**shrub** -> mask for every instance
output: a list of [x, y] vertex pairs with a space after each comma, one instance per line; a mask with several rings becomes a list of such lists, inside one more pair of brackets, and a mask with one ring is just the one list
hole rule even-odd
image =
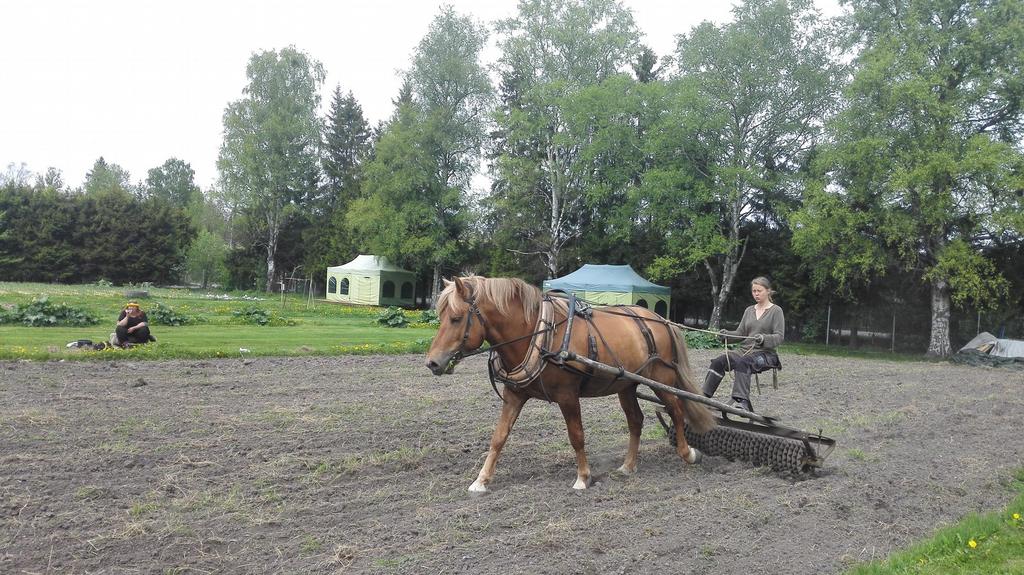
[[710, 349], [720, 347], [722, 345], [719, 341], [716, 335], [708, 333], [686, 330], [685, 333], [686, 344], [689, 349]]
[[19, 323], [32, 327], [43, 327], [66, 326], [78, 327], [95, 325], [99, 323], [99, 319], [85, 311], [63, 303], [59, 304], [51, 303], [47, 297], [43, 296], [27, 304], [18, 305], [15, 309], [0, 312], [0, 323]]
[[233, 311], [232, 315], [246, 323], [254, 324], [263, 326], [268, 325], [271, 321], [271, 315], [265, 310], [257, 306], [247, 306]]
[[387, 327], [406, 327], [409, 323], [406, 317], [403, 309], [392, 306], [380, 312], [376, 319], [377, 323]]
[[418, 323], [428, 324], [432, 326], [440, 326], [439, 318], [436, 310], [432, 309], [428, 309], [423, 311], [422, 310]]
[[295, 321], [275, 314], [255, 305], [250, 305], [231, 312], [234, 317], [245, 323], [263, 326], [267, 326], [296, 325]]
[[158, 302], [156, 302], [154, 307], [147, 313], [147, 317], [151, 323], [162, 325], [175, 326], [187, 325], [195, 322], [195, 318], [184, 315], [177, 314], [173, 309]]

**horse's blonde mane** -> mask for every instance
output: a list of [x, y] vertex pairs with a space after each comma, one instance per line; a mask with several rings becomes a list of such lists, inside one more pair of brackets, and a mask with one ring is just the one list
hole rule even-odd
[[[470, 288], [478, 303], [489, 302], [493, 304], [501, 314], [507, 315], [509, 311], [509, 304], [513, 299], [518, 298], [522, 305], [523, 316], [528, 323], [533, 323], [537, 315], [542, 297], [539, 289], [517, 278], [487, 278], [480, 276], [467, 276], [459, 279]], [[456, 315], [465, 315], [468, 305], [456, 292], [455, 282], [451, 282], [440, 294], [436, 308], [439, 315], [447, 310]]]

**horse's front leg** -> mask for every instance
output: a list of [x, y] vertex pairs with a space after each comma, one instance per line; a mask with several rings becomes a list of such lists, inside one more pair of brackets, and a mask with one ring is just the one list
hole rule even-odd
[[488, 454], [475, 482], [469, 488], [469, 492], [487, 492], [487, 486], [493, 478], [497, 460], [510, 432], [528, 398], [529, 397], [506, 387], [503, 394], [503, 404], [500, 416], [492, 435]]
[[620, 472], [627, 474], [635, 473], [637, 466], [637, 461], [644, 416], [637, 399], [635, 386], [632, 386], [618, 393], [619, 402], [626, 416], [629, 433], [629, 443], [623, 465], [619, 468]]
[[591, 474], [584, 447], [584, 437], [580, 405], [578, 395], [559, 401], [559, 406], [564, 417], [570, 442], [576, 454], [577, 470], [577, 479], [572, 488], [579, 490], [586, 489], [591, 484]]

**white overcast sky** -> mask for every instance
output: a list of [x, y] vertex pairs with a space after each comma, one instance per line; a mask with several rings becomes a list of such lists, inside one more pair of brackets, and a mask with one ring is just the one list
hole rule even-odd
[[[371, 124], [387, 117], [400, 84], [400, 70], [407, 69], [413, 51], [444, 4], [486, 23], [516, 14], [517, 0], [345, 0], [323, 1], [208, 0], [148, 1], [0, 0], [0, 170], [23, 164], [36, 174], [52, 166], [62, 171], [65, 184], [77, 187], [98, 157], [127, 169], [133, 182], [143, 182], [149, 170], [174, 157], [188, 162], [196, 173], [196, 183], [206, 190], [217, 181], [215, 164], [222, 138], [222, 115], [226, 105], [242, 97], [247, 62], [253, 53], [293, 45], [323, 63], [327, 75], [322, 94], [326, 109], [336, 84], [354, 94]], [[625, 0], [648, 44], [661, 56], [672, 52], [676, 37], [705, 19], [720, 23], [730, 20], [731, 3], [714, 0]], [[837, 13], [834, 0], [816, 1], [828, 15]]]

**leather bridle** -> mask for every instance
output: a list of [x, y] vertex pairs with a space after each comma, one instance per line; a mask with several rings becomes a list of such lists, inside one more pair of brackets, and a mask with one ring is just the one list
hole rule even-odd
[[469, 305], [466, 317], [465, 328], [460, 343], [459, 347], [452, 356], [446, 369], [448, 373], [463, 359], [467, 357], [490, 351], [481, 347], [473, 351], [466, 350], [466, 344], [470, 336], [473, 317], [476, 316], [484, 329], [486, 338], [487, 324], [478, 307], [475, 300], [475, 295], [470, 295], [462, 299]]
[[482, 346], [472, 351], [466, 350], [466, 344], [469, 338], [472, 327], [473, 316], [476, 316], [484, 330], [484, 338], [486, 339], [488, 325], [476, 303], [475, 294], [462, 298], [469, 306], [466, 316], [465, 326], [459, 347], [452, 356], [446, 369], [446, 373], [451, 373], [456, 364], [465, 358], [484, 353], [490, 353], [501, 347], [526, 339], [531, 338], [538, 334], [551, 331], [566, 320], [563, 320], [554, 324], [548, 324], [533, 332], [505, 341], [491, 345], [486, 348]]

